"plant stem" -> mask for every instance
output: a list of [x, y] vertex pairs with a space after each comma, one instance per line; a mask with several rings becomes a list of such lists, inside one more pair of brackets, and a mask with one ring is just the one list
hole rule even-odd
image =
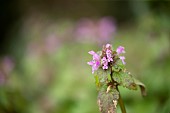
[[[118, 88], [118, 85], [116, 85], [116, 88], [119, 93], [119, 97], [118, 102], [120, 106], [122, 113], [126, 113], [126, 111], [123, 101], [121, 97], [120, 92]], [[113, 86], [115, 82], [112, 76], [113, 76], [113, 71], [111, 67], [111, 74], [110, 75], [112, 80]]]
[[122, 99], [120, 93], [118, 89], [118, 86], [117, 89], [119, 93], [119, 97], [118, 102], [120, 106], [122, 113], [126, 113], [126, 110]]

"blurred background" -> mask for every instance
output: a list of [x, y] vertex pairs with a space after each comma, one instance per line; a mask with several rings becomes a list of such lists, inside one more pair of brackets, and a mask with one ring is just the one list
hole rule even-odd
[[[0, 113], [99, 113], [98, 107], [96, 102], [97, 98], [97, 93], [91, 69], [87, 64], [92, 58], [87, 52], [91, 50], [97, 51], [101, 50], [103, 44], [110, 43], [116, 49], [120, 45], [125, 47], [126, 53], [126, 64], [127, 68], [132, 74], [146, 85], [147, 91], [147, 96], [143, 98], [139, 91], [130, 91], [124, 88], [119, 88], [128, 113], [170, 113], [170, 2], [160, 1], [155, 0], [146, 2], [129, 1], [91, 0], [86, 1], [82, 0], [78, 1], [64, 0], [46, 0], [42, 1], [38, 0], [1, 0], [0, 3], [0, 76]], [[122, 112], [118, 106], [118, 113]]]

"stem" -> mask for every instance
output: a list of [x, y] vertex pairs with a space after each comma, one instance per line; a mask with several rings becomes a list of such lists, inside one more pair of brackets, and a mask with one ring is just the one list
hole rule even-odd
[[113, 83], [114, 84], [115, 80], [114, 82], [112, 75], [113, 77], [113, 73], [112, 68], [111, 66], [111, 71], [110, 76]]
[[117, 89], [119, 93], [119, 99], [118, 100], [122, 113], [126, 113], [126, 110], [122, 99], [120, 93], [118, 89], [118, 86]]
[[[120, 92], [118, 88], [118, 84], [116, 84], [116, 88], [119, 93], [119, 97], [118, 102], [120, 106], [122, 113], [126, 113], [126, 111], [123, 101], [121, 97]], [[113, 72], [111, 67], [111, 74], [110, 75], [112, 80], [113, 86], [115, 82], [112, 76], [113, 76]]]

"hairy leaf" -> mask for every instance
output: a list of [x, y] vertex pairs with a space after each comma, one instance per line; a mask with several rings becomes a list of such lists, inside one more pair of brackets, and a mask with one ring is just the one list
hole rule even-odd
[[116, 60], [116, 64], [112, 66], [114, 67], [112, 68], [114, 72], [118, 72], [125, 69], [125, 66], [119, 58]]
[[115, 72], [113, 73], [113, 77], [114, 81], [115, 81], [120, 85], [118, 86], [122, 86], [125, 87], [129, 89], [136, 90], [137, 89], [137, 85], [136, 85], [133, 77], [127, 72], [122, 71], [120, 72]]
[[95, 79], [95, 83], [97, 88], [101, 87], [100, 86], [100, 84], [99, 79], [97, 75], [94, 76]]
[[123, 74], [122, 81], [123, 86], [129, 89], [133, 90], [137, 90], [137, 86], [134, 81], [134, 77], [133, 79], [132, 75], [128, 74], [128, 72], [124, 72]]
[[99, 88], [109, 80], [111, 80], [110, 75], [110, 74], [109, 70], [104, 70], [101, 68], [100, 68], [95, 72], [95, 76], [93, 77], [95, 77], [95, 81], [97, 88]]
[[122, 74], [118, 72], [114, 72], [112, 78], [113, 76], [114, 82], [115, 80], [118, 84], [122, 84]]
[[137, 90], [137, 86], [139, 86], [141, 91], [142, 96], [146, 96], [146, 89], [144, 84], [138, 80], [133, 77], [129, 72], [125, 71], [121, 71], [119, 72], [115, 72], [113, 73], [113, 77], [114, 81], [115, 81], [120, 85], [118, 86], [122, 86], [132, 90]]
[[139, 86], [141, 91], [142, 96], [146, 96], [147, 95], [145, 85], [141, 82], [138, 80], [134, 78], [134, 80], [135, 84]]
[[116, 89], [112, 89], [111, 86], [103, 86], [99, 92], [98, 97], [98, 103], [99, 109], [101, 113], [116, 113], [116, 108], [119, 97], [119, 93]]

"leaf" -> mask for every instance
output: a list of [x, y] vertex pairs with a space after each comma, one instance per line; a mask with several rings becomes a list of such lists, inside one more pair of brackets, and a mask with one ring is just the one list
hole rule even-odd
[[111, 78], [109, 78], [110, 76], [109, 68], [108, 70], [104, 70], [101, 68], [100, 68], [95, 72], [94, 76], [95, 74], [94, 78], [95, 76], [95, 81], [97, 88], [99, 88], [109, 80], [111, 81]]
[[131, 90], [137, 90], [137, 86], [139, 86], [141, 91], [142, 96], [146, 96], [146, 89], [144, 84], [132, 76], [129, 72], [125, 71], [120, 71], [122, 72], [115, 72], [113, 75], [113, 79], [117, 82], [118, 82], [121, 87], [122, 84], [122, 86], [127, 88]]
[[115, 81], [119, 84], [123, 83], [122, 82], [122, 74], [121, 76], [120, 72], [114, 72], [112, 78], [113, 76], [114, 81]]
[[97, 75], [94, 76], [95, 80], [96, 87], [98, 87], [99, 89], [100, 85], [99, 79]]
[[134, 80], [135, 84], [139, 86], [141, 91], [142, 96], [146, 96], [147, 95], [146, 90], [146, 88], [144, 84], [138, 80], [134, 78]]
[[112, 81], [110, 74], [108, 74], [108, 81]]
[[106, 81], [108, 77], [108, 75], [109, 73], [107, 69], [106, 71], [101, 68], [100, 67], [97, 71], [97, 76], [99, 77], [99, 81], [102, 82]]
[[98, 104], [100, 112], [105, 113], [116, 113], [116, 110], [117, 102], [119, 98], [119, 93], [116, 89], [112, 89], [111, 86], [103, 86], [99, 92], [98, 97]]
[[122, 86], [132, 90], [137, 90], [137, 86], [134, 81], [134, 77], [133, 79], [132, 75], [131, 75], [127, 72], [122, 71], [118, 72], [114, 72], [113, 74], [113, 78], [115, 82], [116, 81], [119, 85], [120, 86]]
[[122, 79], [122, 83], [123, 87], [125, 87], [132, 90], [137, 90], [137, 86], [134, 81], [134, 77], [133, 79], [132, 75], [128, 74], [128, 72], [124, 72], [123, 75]]
[[125, 66], [119, 58], [118, 58], [113, 66], [113, 68], [112, 68], [114, 72], [118, 72], [125, 69]]
[[119, 67], [117, 66], [119, 65], [114, 65], [112, 69], [113, 69], [114, 72], [119, 72], [121, 68]]

